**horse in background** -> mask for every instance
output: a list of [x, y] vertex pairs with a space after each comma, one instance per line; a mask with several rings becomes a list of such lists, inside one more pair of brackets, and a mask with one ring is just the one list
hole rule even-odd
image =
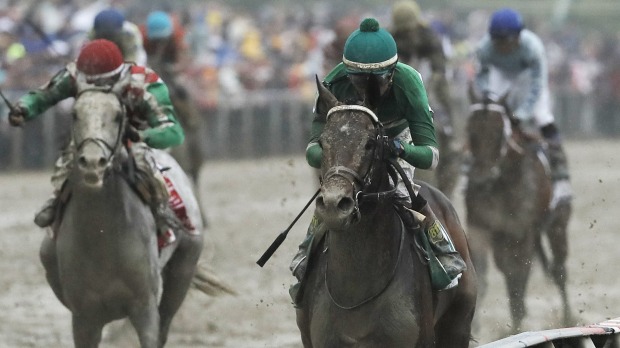
[[[197, 271], [197, 264], [203, 248], [203, 234], [176, 230], [177, 241], [159, 251], [154, 218], [149, 207], [140, 197], [130, 182], [134, 179], [130, 147], [124, 145], [125, 128], [128, 121], [123, 107], [115, 94], [105, 90], [86, 90], [78, 95], [73, 108], [72, 134], [74, 157], [68, 182], [70, 197], [66, 203], [55, 235], [46, 235], [40, 250], [41, 260], [45, 268], [47, 280], [58, 298], [71, 312], [74, 343], [76, 347], [97, 347], [101, 340], [103, 326], [112, 321], [128, 317], [137, 333], [141, 347], [164, 347], [171, 322], [182, 303]], [[187, 214], [199, 233], [203, 227], [200, 213], [190, 180], [172, 157], [164, 151], [155, 150], [155, 156], [161, 165], [170, 168], [165, 174], [174, 186], [185, 205]]]
[[[544, 153], [544, 145], [540, 137], [512, 126], [505, 97], [499, 101], [481, 100], [470, 86], [471, 111], [467, 122], [466, 129], [471, 157], [471, 165], [467, 174], [467, 186], [465, 195], [468, 229], [471, 241], [472, 256], [479, 278], [480, 293], [483, 297], [488, 286], [486, 276], [488, 269], [487, 257], [490, 249], [496, 265], [504, 277], [507, 290], [512, 321], [512, 333], [520, 332], [522, 322], [526, 314], [525, 297], [532, 264], [536, 257], [540, 259], [544, 269], [559, 289], [563, 305], [563, 321], [566, 326], [571, 325], [573, 320], [566, 288], [567, 272], [565, 265], [568, 253], [567, 226], [571, 211], [571, 205], [562, 205], [555, 209], [550, 209], [552, 186], [548, 162]], [[550, 260], [542, 242], [546, 236], [551, 253]]]
[[396, 179], [394, 171], [389, 169], [389, 152], [382, 133], [382, 126], [371, 110], [360, 105], [342, 105], [322, 84], [318, 83], [321, 110], [330, 110], [320, 141], [323, 149], [322, 180], [321, 189], [316, 201], [316, 212], [328, 227], [323, 238], [315, 238], [307, 276], [296, 313], [304, 347], [339, 347], [350, 346], [395, 347], [468, 347], [476, 299], [475, 272], [470, 258], [467, 240], [455, 210], [445, 195], [436, 189], [421, 182], [421, 191], [438, 217], [447, 228], [457, 249], [466, 262], [468, 267], [456, 288], [437, 292], [432, 289], [427, 256], [421, 249], [421, 241], [413, 235], [418, 233], [406, 227], [395, 206], [395, 189], [389, 179]]

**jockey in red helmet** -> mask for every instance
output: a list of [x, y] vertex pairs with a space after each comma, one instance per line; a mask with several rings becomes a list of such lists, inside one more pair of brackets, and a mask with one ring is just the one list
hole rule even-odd
[[[70, 63], [58, 73], [43, 87], [30, 91], [20, 98], [9, 114], [9, 120], [12, 126], [21, 126], [24, 122], [31, 121], [62, 100], [77, 96], [82, 89], [108, 87], [119, 99], [125, 107], [131, 125], [129, 137], [133, 143], [132, 148], [139, 174], [138, 190], [150, 205], [155, 216], [159, 232], [170, 234], [169, 228], [162, 217], [169, 213], [168, 194], [164, 179], [151, 158], [150, 148], [164, 149], [181, 144], [184, 139], [184, 132], [177, 119], [169, 97], [167, 87], [155, 72], [148, 68], [125, 62], [120, 50], [113, 42], [103, 39], [99, 39], [87, 43], [81, 50], [76, 61]], [[55, 218], [56, 207], [59, 202], [58, 196], [68, 175], [73, 156], [72, 142], [57, 161], [52, 179], [54, 194], [36, 215], [35, 222], [40, 227], [51, 226]]]

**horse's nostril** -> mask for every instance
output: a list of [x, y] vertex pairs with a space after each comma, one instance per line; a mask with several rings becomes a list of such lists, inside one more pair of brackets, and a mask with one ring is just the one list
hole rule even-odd
[[344, 197], [339, 201], [337, 206], [339, 210], [346, 212], [348, 212], [352, 210], [354, 205], [354, 203], [352, 199], [348, 197]]
[[81, 156], [80, 158], [79, 156], [77, 163], [78, 161], [78, 166], [82, 168], [85, 168], [87, 165], [87, 161], [85, 157]]
[[323, 197], [324, 196], [318, 196], [316, 200], [316, 204], [317, 208], [323, 208], [325, 207], [325, 203]]
[[101, 168], [106, 166], [107, 162], [105, 158], [101, 157], [98, 162], [98, 167]]

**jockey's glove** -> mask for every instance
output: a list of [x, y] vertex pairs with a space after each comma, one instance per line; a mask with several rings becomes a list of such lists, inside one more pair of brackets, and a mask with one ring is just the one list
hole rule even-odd
[[134, 127], [130, 125], [126, 127], [125, 138], [135, 143], [142, 141], [142, 137], [139, 131]]
[[15, 105], [9, 112], [9, 122], [11, 126], [17, 127], [21, 127], [25, 122], [25, 117], [27, 113], [27, 110], [21, 106], [17, 105]]
[[391, 154], [395, 157], [401, 157], [405, 152], [405, 150], [403, 144], [397, 139], [391, 139], [393, 140], [388, 140], [388, 147], [390, 151]]

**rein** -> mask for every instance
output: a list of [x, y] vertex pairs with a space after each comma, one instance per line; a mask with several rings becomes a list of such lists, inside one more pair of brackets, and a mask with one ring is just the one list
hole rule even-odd
[[[369, 167], [367, 172], [362, 176], [355, 171], [345, 166], [335, 166], [328, 169], [324, 176], [325, 180], [335, 176], [339, 176], [350, 182], [354, 189], [355, 195], [355, 206], [353, 214], [359, 216], [359, 206], [365, 201], [371, 200], [378, 201], [392, 199], [395, 195], [397, 191], [396, 183], [398, 180], [397, 176], [400, 175], [405, 184], [410, 195], [415, 195], [412, 185], [396, 159], [384, 156], [385, 146], [388, 138], [384, 135], [383, 126], [374, 113], [369, 109], [365, 107], [357, 105], [343, 105], [332, 108], [328, 113], [328, 118], [334, 111], [349, 110], [364, 111], [372, 120], [376, 130], [376, 136], [379, 146], [374, 149], [374, 159], [373, 164]], [[393, 281], [402, 257], [405, 234], [405, 228], [401, 219], [401, 234], [397, 257], [390, 275], [385, 285], [376, 293], [354, 305], [350, 306], [345, 306], [337, 302], [331, 292], [328, 283], [328, 262], [326, 261], [324, 276], [324, 281], [327, 294], [334, 305], [343, 310], [349, 310], [357, 308], [366, 304], [378, 298], [389, 286]], [[392, 180], [395, 184], [390, 190], [375, 192], [364, 192], [368, 187], [373, 173], [378, 167], [375, 165], [382, 162], [387, 165], [387, 171]], [[355, 187], [356, 182], [361, 187], [358, 191]]]
[[324, 281], [326, 289], [328, 296], [334, 305], [341, 309], [345, 310], [349, 310], [357, 308], [374, 300], [380, 296], [389, 286], [394, 278], [397, 270], [400, 263], [401, 257], [403, 250], [405, 234], [405, 228], [401, 219], [401, 236], [399, 244], [399, 249], [396, 261], [392, 270], [391, 274], [386, 283], [378, 292], [371, 296], [354, 305], [350, 306], [345, 306], [338, 303], [333, 296], [329, 288], [327, 276], [328, 270], [328, 263], [327, 260], [325, 266], [326, 268], [324, 274]]

